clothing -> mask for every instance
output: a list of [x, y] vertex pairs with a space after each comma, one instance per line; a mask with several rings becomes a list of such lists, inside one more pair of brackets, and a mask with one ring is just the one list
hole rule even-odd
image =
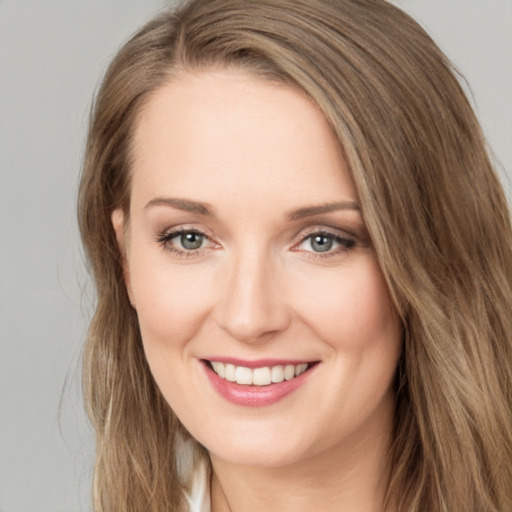
[[175, 439], [174, 448], [176, 460], [177, 471], [187, 503], [189, 508], [187, 512], [210, 512], [211, 507], [210, 500], [210, 465], [209, 461], [197, 444], [192, 438], [185, 438], [181, 433], [177, 433]]

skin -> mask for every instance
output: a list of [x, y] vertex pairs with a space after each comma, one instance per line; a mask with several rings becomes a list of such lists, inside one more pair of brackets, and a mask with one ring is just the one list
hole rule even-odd
[[[213, 464], [212, 503], [213, 511], [381, 510], [386, 476], [385, 459], [389, 446], [394, 401], [392, 385], [400, 350], [401, 330], [359, 209], [357, 196], [338, 143], [321, 113], [303, 94], [287, 86], [266, 82], [233, 69], [186, 73], [157, 90], [148, 101], [136, 124], [133, 149], [133, 175], [129, 220], [117, 209], [112, 217], [125, 262], [126, 283], [132, 304], [137, 311], [146, 356], [159, 389], [190, 433], [208, 449]], [[264, 358], [293, 359], [318, 362], [300, 388], [276, 403], [261, 408], [231, 404], [210, 385], [202, 359], [230, 357], [252, 360]], [[179, 229], [204, 233], [199, 250], [185, 250]], [[332, 247], [322, 253], [312, 242], [312, 235], [321, 232]], [[331, 212], [305, 211], [311, 207], [335, 204]], [[209, 215], [196, 206], [206, 204]]]

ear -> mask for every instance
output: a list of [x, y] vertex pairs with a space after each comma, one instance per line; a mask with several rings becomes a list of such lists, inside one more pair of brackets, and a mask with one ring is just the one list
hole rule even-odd
[[128, 295], [131, 304], [135, 309], [135, 304], [131, 284], [130, 272], [127, 254], [127, 249], [128, 227], [126, 222], [125, 215], [122, 209], [118, 208], [111, 213], [111, 220], [115, 233], [121, 257], [124, 279]]

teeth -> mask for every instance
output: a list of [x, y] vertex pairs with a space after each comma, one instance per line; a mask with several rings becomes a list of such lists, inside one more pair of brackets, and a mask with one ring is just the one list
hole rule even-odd
[[[232, 364], [226, 364], [225, 367], [225, 379], [229, 381], [234, 382], [236, 381], [236, 369], [234, 365]], [[218, 363], [219, 365], [223, 365], [223, 363]]]
[[307, 368], [307, 363], [303, 363], [303, 364], [298, 365], [295, 367], [295, 371], [294, 375], [297, 376], [304, 372]]
[[293, 365], [286, 365], [284, 368], [284, 379], [286, 380], [290, 380], [295, 377], [295, 366]]
[[270, 385], [272, 381], [271, 378], [271, 371], [269, 367], [264, 367], [262, 368], [257, 368], [252, 371], [252, 384], [260, 386]]
[[214, 370], [217, 375], [222, 378], [225, 379], [226, 377], [225, 365], [222, 363], [217, 362], [213, 362], [211, 363]]
[[280, 366], [275, 366], [271, 368], [271, 381], [274, 383], [279, 383], [283, 381], [284, 379], [284, 366], [278, 365]]
[[236, 367], [235, 375], [235, 379], [238, 384], [251, 385], [253, 380], [252, 371], [251, 369], [244, 367]]
[[252, 369], [227, 363], [228, 364], [212, 361], [211, 365], [215, 373], [221, 378], [231, 382], [235, 382], [239, 384], [246, 385], [266, 386], [272, 383], [280, 383], [286, 380], [290, 380], [298, 376], [306, 371], [308, 367], [307, 363], [295, 365], [279, 365], [271, 367], [263, 367]]

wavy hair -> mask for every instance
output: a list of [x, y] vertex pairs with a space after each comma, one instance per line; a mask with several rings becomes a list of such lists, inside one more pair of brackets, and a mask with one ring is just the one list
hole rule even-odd
[[183, 71], [230, 67], [300, 89], [322, 110], [341, 146], [362, 205], [363, 214], [381, 268], [404, 327], [404, 346], [397, 373], [393, 444], [389, 458], [390, 476], [387, 491], [387, 505], [400, 512], [509, 512], [512, 508], [512, 233], [508, 205], [489, 158], [481, 129], [458, 81], [452, 65], [422, 28], [405, 13], [384, 0], [192, 0], [151, 20], [123, 46], [107, 70], [93, 106], [78, 200], [79, 227], [97, 293], [97, 305], [84, 348], [84, 390], [87, 407], [97, 438], [93, 501], [97, 512], [182, 510], [184, 484], [178, 478], [173, 439], [183, 429], [157, 388], [144, 357], [136, 314], [130, 305], [123, 278], [122, 262], [111, 221], [111, 212], [119, 207], [129, 214], [131, 139], [137, 114], [153, 92]]

